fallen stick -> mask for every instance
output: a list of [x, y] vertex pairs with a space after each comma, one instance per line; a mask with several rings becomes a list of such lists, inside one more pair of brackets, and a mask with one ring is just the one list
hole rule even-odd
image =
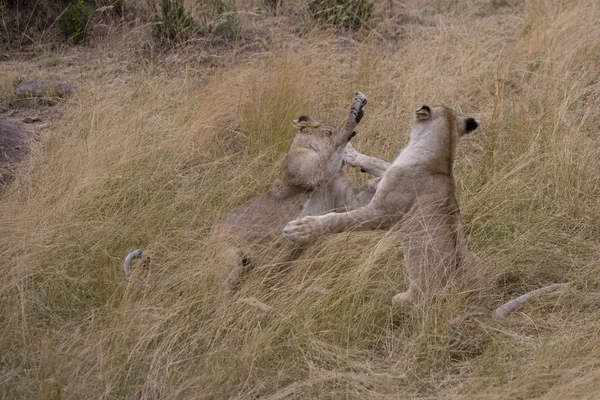
[[505, 318], [512, 313], [517, 310], [527, 302], [531, 298], [539, 296], [543, 294], [550, 293], [562, 288], [570, 284], [569, 281], [565, 283], [558, 283], [554, 284], [531, 291], [507, 302], [499, 307], [494, 311], [492, 316], [495, 318], [501, 319]]

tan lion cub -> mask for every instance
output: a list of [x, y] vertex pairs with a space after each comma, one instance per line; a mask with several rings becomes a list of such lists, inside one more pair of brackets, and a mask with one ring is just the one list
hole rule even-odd
[[296, 243], [306, 243], [321, 235], [346, 231], [353, 229], [371, 230], [376, 229], [393, 229], [401, 233], [407, 274], [410, 281], [408, 291], [395, 295], [392, 301], [395, 306], [403, 306], [422, 298], [470, 289], [479, 274], [479, 262], [468, 247], [455, 194], [455, 185], [453, 175], [453, 165], [457, 143], [460, 137], [476, 129], [479, 124], [472, 118], [459, 116], [451, 109], [441, 106], [430, 107], [424, 106], [416, 112], [416, 120], [412, 127], [409, 142], [385, 173], [372, 200], [368, 205], [349, 212], [306, 217], [289, 222], [283, 230], [285, 237]]
[[382, 176], [389, 163], [357, 152], [349, 143], [355, 133], [355, 129], [363, 117], [367, 100], [365, 95], [359, 92], [354, 97], [346, 118], [339, 128], [315, 118], [302, 116], [292, 122], [298, 130], [277, 178], [270, 189], [257, 198], [250, 201], [231, 211], [217, 227], [215, 248], [223, 265], [220, 266], [220, 282], [224, 296], [231, 292], [241, 274], [252, 264], [273, 264], [293, 258], [298, 249], [280, 236], [281, 228], [290, 220], [308, 215], [316, 215], [338, 210], [354, 209], [368, 204], [375, 193], [376, 182], [368, 183], [362, 188], [355, 187], [342, 170], [343, 162], [368, 172]]

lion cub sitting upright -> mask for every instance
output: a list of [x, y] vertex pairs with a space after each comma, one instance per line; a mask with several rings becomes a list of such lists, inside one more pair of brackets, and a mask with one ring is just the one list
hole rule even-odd
[[352, 166], [359, 167], [368, 172], [382, 174], [390, 163], [359, 153], [349, 146], [349, 141], [356, 134], [354, 130], [363, 117], [366, 98], [361, 92], [355, 94], [348, 116], [340, 128], [336, 128], [323, 121], [303, 116], [292, 122], [299, 129], [281, 168], [281, 172], [269, 190], [257, 198], [246, 203], [229, 213], [217, 228], [215, 246], [220, 254], [218, 258], [224, 263], [220, 272], [222, 290], [225, 295], [231, 291], [237, 279], [250, 264], [271, 264], [290, 259], [297, 248], [281, 238], [281, 229], [291, 219], [311, 215], [316, 215], [336, 210], [352, 209], [368, 204], [375, 192], [375, 183], [367, 184], [364, 190], [357, 190], [341, 169], [348, 149], [348, 163]]
[[476, 129], [479, 124], [472, 118], [459, 116], [451, 109], [441, 106], [430, 107], [424, 106], [416, 112], [416, 120], [412, 127], [409, 142], [385, 173], [372, 200], [368, 205], [349, 212], [306, 217], [289, 222], [283, 230], [285, 237], [296, 243], [306, 243], [320, 235], [356, 229], [370, 230], [377, 229], [391, 229], [399, 231], [402, 237], [406, 271], [410, 282], [408, 290], [395, 296], [392, 301], [394, 306], [404, 306], [421, 298], [471, 290], [480, 273], [478, 260], [468, 247], [455, 194], [455, 184], [453, 176], [453, 166], [457, 142], [460, 137]]

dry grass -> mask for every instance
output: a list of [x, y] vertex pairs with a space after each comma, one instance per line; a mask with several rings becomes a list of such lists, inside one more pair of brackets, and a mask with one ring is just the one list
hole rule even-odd
[[[66, 104], [51, 136], [38, 143], [8, 194], [0, 202], [0, 392], [4, 397], [71, 398], [536, 398], [593, 398], [600, 396], [598, 291], [597, 278], [600, 272], [599, 185], [600, 8], [596, 1], [447, 1], [429, 2], [412, 0], [361, 43], [342, 39], [332, 32], [273, 40], [268, 52], [244, 55], [221, 64], [196, 63], [187, 49], [156, 62], [82, 73], [83, 90]], [[287, 269], [260, 265], [245, 277], [235, 300], [227, 307], [217, 307], [213, 276], [217, 263], [207, 247], [211, 227], [225, 212], [264, 191], [273, 180], [293, 134], [291, 119], [303, 113], [340, 122], [356, 89], [370, 97], [367, 112], [354, 143], [358, 150], [390, 160], [406, 142], [413, 111], [423, 104], [446, 104], [485, 121], [478, 134], [461, 142], [456, 176], [461, 207], [472, 247], [490, 269], [490, 303], [496, 305], [512, 296], [552, 282], [573, 281], [575, 289], [538, 299], [501, 323], [456, 305], [452, 311], [424, 309], [402, 319], [391, 316], [390, 297], [405, 287], [401, 251], [393, 238], [384, 232], [347, 234], [322, 238]], [[136, 247], [152, 252], [153, 262], [128, 285], [120, 268], [124, 255]]]

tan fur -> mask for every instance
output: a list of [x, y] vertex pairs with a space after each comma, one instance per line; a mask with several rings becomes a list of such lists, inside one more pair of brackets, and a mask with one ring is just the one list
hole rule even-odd
[[[346, 176], [342, 170], [346, 147], [355, 133], [354, 130], [362, 117], [366, 98], [362, 93], [357, 93], [354, 97], [349, 115], [340, 128], [335, 128], [326, 122], [307, 117], [301, 117], [293, 122], [298, 131], [281, 168], [280, 174], [268, 191], [229, 213], [216, 230], [216, 243], [212, 243], [220, 253], [219, 257], [225, 264], [220, 273], [220, 277], [223, 293], [229, 293], [239, 277], [249, 264], [273, 264], [290, 259], [297, 253], [298, 247], [281, 238], [280, 232], [286, 222], [292, 219], [309, 215], [316, 215], [336, 210], [345, 210], [367, 205], [375, 193], [376, 183], [367, 184], [362, 190], [358, 190]], [[385, 162], [374, 158], [362, 155], [352, 148], [352, 165], [368, 170], [376, 168], [368, 163], [380, 164]]]
[[396, 295], [392, 302], [397, 306], [408, 304], [423, 296], [442, 295], [471, 289], [479, 275], [479, 262], [468, 247], [455, 194], [455, 185], [453, 175], [453, 164], [458, 138], [477, 127], [475, 120], [459, 116], [452, 110], [441, 106], [431, 107], [423, 106], [417, 113], [411, 132], [410, 141], [385, 173], [371, 202], [366, 206], [349, 212], [308, 217], [292, 221], [285, 226], [283, 233], [288, 239], [296, 243], [306, 243], [320, 235], [356, 229], [391, 229], [401, 233], [406, 269], [410, 284], [408, 291]]

